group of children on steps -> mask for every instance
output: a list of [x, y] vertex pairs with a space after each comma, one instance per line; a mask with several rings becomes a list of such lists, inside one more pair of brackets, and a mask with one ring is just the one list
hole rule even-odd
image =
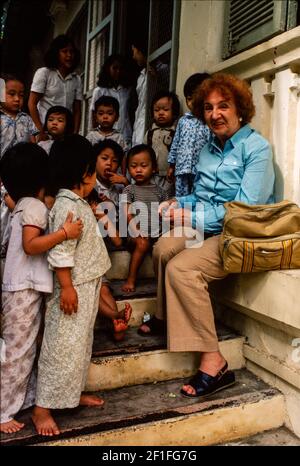
[[[197, 73], [187, 80], [184, 93], [190, 112], [179, 119], [179, 102], [176, 94], [161, 90], [153, 99], [151, 109], [153, 124], [145, 135], [144, 143], [130, 148], [130, 132], [122, 134], [123, 123], [116, 128], [120, 113], [119, 100], [104, 92], [95, 100], [93, 109], [96, 126], [85, 138], [73, 133], [78, 131], [78, 81], [74, 72], [77, 55], [73, 42], [63, 37], [48, 55], [49, 68], [38, 70], [30, 99], [32, 119], [22, 111], [25, 85], [15, 76], [5, 76], [6, 95], [0, 111], [1, 125], [1, 156], [0, 165], [1, 189], [1, 261], [5, 261], [2, 289], [1, 432], [14, 433], [24, 426], [14, 418], [20, 410], [35, 404], [32, 418], [38, 434], [49, 436], [59, 434], [60, 430], [52, 415], [52, 409], [72, 408], [79, 405], [102, 406], [105, 401], [84, 391], [92, 348], [94, 324], [98, 312], [111, 320], [115, 340], [123, 339], [131, 314], [131, 306], [126, 302], [123, 309], [118, 309], [105, 274], [111, 265], [106, 246], [111, 242], [117, 247], [124, 245], [132, 252], [128, 276], [122, 288], [125, 293], [135, 291], [138, 270], [145, 256], [161, 233], [160, 220], [154, 225], [150, 220], [152, 203], [160, 203], [172, 196], [190, 193], [196, 164], [202, 146], [207, 142], [209, 133], [206, 127], [193, 113], [193, 100], [198, 87], [208, 75]], [[67, 107], [56, 98], [55, 89], [58, 74], [76, 89], [74, 101]], [[37, 338], [41, 324], [45, 295], [46, 305], [43, 339], [38, 361], [37, 381], [33, 365], [37, 355]], [[121, 215], [128, 221], [128, 233], [126, 238], [121, 237], [118, 226]], [[114, 86], [119, 87], [113, 60], [107, 69], [114, 77]], [[133, 221], [137, 215], [134, 203], [142, 203], [146, 208], [139, 213], [138, 222]], [[46, 118], [43, 123], [35, 110], [40, 103]], [[45, 111], [46, 96], [52, 105]], [[102, 237], [108, 230], [109, 238]]]

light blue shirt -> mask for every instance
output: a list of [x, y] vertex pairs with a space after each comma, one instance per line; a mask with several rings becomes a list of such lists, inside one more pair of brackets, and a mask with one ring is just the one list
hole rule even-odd
[[192, 194], [177, 199], [182, 208], [185, 203], [191, 203], [188, 208], [192, 209], [192, 223], [194, 228], [203, 226], [200, 210], [196, 208], [196, 203], [202, 203], [204, 211], [204, 232], [209, 233], [218, 233], [222, 231], [222, 225], [225, 212], [224, 203], [230, 201], [239, 201], [249, 204], [265, 204], [274, 202], [273, 193], [275, 176], [272, 158], [272, 150], [268, 141], [248, 125], [245, 125], [230, 138], [226, 142], [223, 150], [220, 146], [216, 137], [212, 135], [209, 141], [202, 149], [197, 166], [197, 171]]

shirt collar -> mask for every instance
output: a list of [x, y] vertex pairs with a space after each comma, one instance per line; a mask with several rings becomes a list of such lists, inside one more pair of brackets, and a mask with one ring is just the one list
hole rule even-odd
[[17, 113], [15, 118], [14, 118], [6, 112], [4, 108], [2, 107], [0, 107], [0, 113], [1, 113], [7, 117], [13, 120], [15, 120], [19, 118], [24, 115], [28, 115], [24, 112], [20, 111]]
[[85, 203], [87, 203], [86, 201], [77, 194], [72, 191], [68, 189], [60, 189], [56, 197], [57, 199], [60, 198], [65, 197], [63, 198], [68, 198], [74, 201], [78, 201], [79, 200]]
[[176, 126], [175, 121], [172, 126], [161, 127], [159, 126], [154, 122], [151, 129], [155, 129], [168, 130], [175, 130], [176, 128]]
[[[230, 147], [234, 147], [243, 139], [244, 139], [253, 131], [249, 124], [247, 124], [243, 126], [235, 133], [234, 133], [232, 137], [227, 140], [224, 147], [230, 145], [232, 146]], [[211, 146], [218, 149], [218, 150], [222, 150], [218, 139], [211, 131], [211, 133], [209, 141], [209, 145], [211, 148]]]
[[64, 81], [68, 80], [73, 78], [74, 75], [76, 75], [76, 71], [75, 73], [74, 71], [65, 76], [64, 78], [61, 74], [58, 69], [55, 69], [56, 72], [59, 77]]

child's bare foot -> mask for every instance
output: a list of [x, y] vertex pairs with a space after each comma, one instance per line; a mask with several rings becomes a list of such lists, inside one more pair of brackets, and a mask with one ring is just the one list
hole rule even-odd
[[51, 436], [60, 434], [60, 431], [51, 414], [50, 409], [40, 407], [36, 406], [34, 409], [31, 417], [36, 429], [37, 433], [44, 436]]
[[104, 400], [96, 395], [82, 394], [80, 398], [80, 400], [79, 404], [82, 406], [96, 406], [100, 407], [104, 405]]
[[6, 433], [9, 434], [14, 433], [20, 430], [24, 427], [25, 424], [19, 422], [14, 419], [11, 420], [0, 424], [0, 432]]
[[135, 291], [135, 282], [128, 279], [127, 280], [125, 283], [122, 287], [122, 291], [128, 292], [132, 292]]
[[126, 302], [125, 304], [124, 315], [124, 319], [126, 323], [128, 323], [131, 317], [132, 312], [132, 308], [130, 304]]
[[126, 330], [128, 329], [128, 325], [125, 321], [124, 319], [115, 319], [113, 320], [113, 324], [114, 330], [113, 337], [115, 341], [121, 341], [124, 339]]

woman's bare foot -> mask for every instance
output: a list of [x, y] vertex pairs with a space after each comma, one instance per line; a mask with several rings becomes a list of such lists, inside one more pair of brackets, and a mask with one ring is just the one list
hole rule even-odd
[[51, 436], [60, 434], [60, 431], [51, 414], [50, 409], [40, 407], [36, 406], [34, 409], [31, 417], [36, 429], [37, 433], [44, 436]]
[[104, 400], [96, 395], [82, 394], [80, 398], [80, 400], [79, 404], [82, 406], [96, 406], [100, 407], [104, 405]]
[[135, 291], [135, 282], [128, 279], [127, 280], [125, 283], [122, 287], [122, 291], [128, 292], [132, 292]]
[[6, 433], [9, 434], [14, 433], [20, 430], [24, 427], [25, 424], [19, 422], [14, 419], [11, 420], [0, 424], [0, 432]]

